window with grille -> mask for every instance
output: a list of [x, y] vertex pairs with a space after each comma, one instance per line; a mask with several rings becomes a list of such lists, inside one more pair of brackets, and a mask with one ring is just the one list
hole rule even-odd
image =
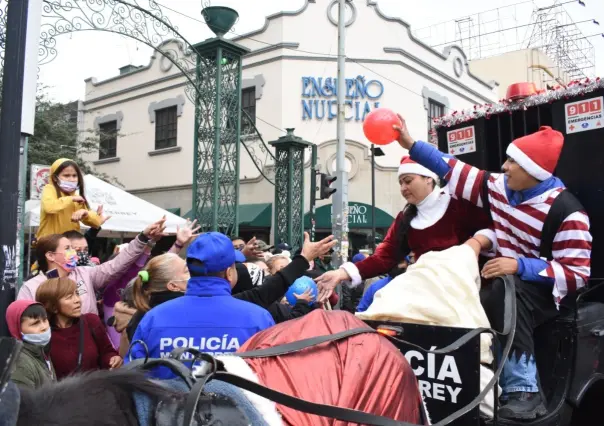
[[[250, 116], [251, 120], [255, 125], [256, 121], [256, 104], [255, 87], [251, 87], [243, 90], [242, 93], [241, 106], [244, 111]], [[242, 119], [242, 125], [241, 134], [248, 134], [253, 132], [252, 128], [249, 124], [249, 121], [245, 119]]]
[[155, 150], [158, 150], [177, 146], [177, 106], [155, 110]]
[[428, 118], [428, 141], [433, 144], [437, 146], [437, 139], [436, 134], [434, 128], [434, 123], [433, 119], [443, 116], [445, 113], [445, 106], [442, 104], [431, 99], [429, 99]]
[[117, 121], [110, 121], [99, 125], [100, 140], [99, 145], [99, 159], [114, 158], [117, 156]]

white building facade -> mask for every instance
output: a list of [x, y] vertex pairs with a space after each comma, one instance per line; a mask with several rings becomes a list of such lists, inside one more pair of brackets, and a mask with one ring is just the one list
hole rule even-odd
[[[407, 22], [383, 15], [374, 0], [348, 3], [350, 9], [346, 37], [347, 109], [346, 113], [347, 165], [349, 169], [349, 200], [356, 213], [351, 212], [351, 232], [370, 229], [371, 179], [370, 145], [364, 136], [362, 126], [365, 114], [378, 107], [386, 107], [403, 114], [414, 138], [427, 140], [431, 118], [478, 104], [494, 102], [498, 97], [497, 83], [480, 79], [471, 73], [464, 52], [455, 46], [437, 52], [413, 38]], [[186, 80], [167, 59], [155, 52], [147, 66], [122, 68], [118, 76], [105, 81], [87, 80], [82, 124], [85, 129], [96, 129], [105, 132], [117, 131], [117, 138], [100, 141], [105, 150], [101, 155], [93, 153], [86, 158], [100, 171], [118, 179], [128, 191], [161, 207], [178, 210], [183, 215], [191, 209], [192, 195], [194, 128], [194, 107], [185, 94]], [[266, 143], [283, 135], [286, 128], [294, 128], [297, 136], [318, 145], [318, 162], [321, 172], [334, 173], [336, 146], [336, 105], [337, 1], [321, 2], [307, 0], [300, 10], [275, 14], [268, 17], [262, 28], [233, 40], [251, 50], [243, 59], [242, 107], [255, 119], [255, 124]], [[391, 221], [404, 206], [397, 179], [397, 169], [404, 151], [395, 143], [382, 147], [385, 155], [376, 159], [376, 220]], [[242, 147], [240, 165], [240, 205], [257, 205], [253, 211], [271, 210], [274, 199], [274, 188], [256, 168], [250, 155]], [[264, 174], [272, 179], [274, 172], [270, 158], [261, 148], [261, 143], [253, 137], [244, 137], [244, 141], [260, 162]], [[310, 150], [307, 157], [305, 208], [308, 212], [310, 188]], [[262, 223], [241, 223], [242, 228], [265, 228], [272, 216], [264, 214]], [[318, 207], [330, 204], [330, 200], [318, 201]], [[380, 222], [377, 227], [384, 229], [389, 224]], [[329, 216], [329, 206], [321, 210]], [[317, 227], [324, 227], [319, 217]]]

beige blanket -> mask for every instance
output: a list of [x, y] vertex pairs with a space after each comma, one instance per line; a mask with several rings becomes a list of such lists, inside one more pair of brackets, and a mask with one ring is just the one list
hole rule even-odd
[[[468, 328], [491, 327], [479, 299], [480, 279], [478, 263], [472, 248], [462, 244], [440, 252], [430, 252], [425, 254], [403, 274], [399, 276], [375, 294], [373, 302], [365, 312], [359, 312], [355, 315], [364, 320], [378, 320]], [[487, 334], [481, 334], [481, 363], [490, 364], [494, 358], [490, 349], [492, 336]], [[491, 391], [481, 406], [482, 413], [493, 416], [493, 395]], [[481, 365], [481, 388], [484, 388], [493, 375], [492, 371]]]
[[[480, 278], [477, 260], [473, 251], [468, 245], [461, 245], [439, 252], [430, 252], [425, 254], [403, 274], [399, 276], [375, 294], [373, 302], [366, 311], [355, 314], [360, 318], [366, 320], [374, 320], [395, 321], [422, 324], [469, 328], [491, 327], [479, 299]], [[491, 336], [484, 333], [481, 337], [481, 361], [489, 364], [492, 360], [492, 355], [490, 350]]]

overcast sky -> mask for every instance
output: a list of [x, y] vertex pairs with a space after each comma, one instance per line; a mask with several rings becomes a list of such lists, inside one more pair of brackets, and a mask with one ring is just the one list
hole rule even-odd
[[[474, 15], [473, 22], [477, 22], [477, 13], [481, 12], [482, 33], [504, 28], [519, 27], [513, 30], [491, 35], [487, 47], [499, 44], [513, 44], [529, 35], [527, 31], [533, 9], [551, 5], [555, 0], [413, 0], [378, 0], [380, 7], [387, 15], [399, 17], [410, 23], [420, 37], [432, 36], [427, 42], [432, 45], [449, 41], [455, 37], [455, 25], [452, 20]], [[84, 98], [85, 79], [91, 77], [101, 80], [118, 74], [118, 68], [127, 64], [146, 65], [152, 52], [147, 46], [124, 37], [95, 31], [69, 34], [57, 37], [58, 56], [51, 62], [40, 67], [40, 83], [48, 87], [47, 92], [56, 100], [64, 102]], [[304, 0], [211, 0], [212, 5], [223, 5], [235, 8], [241, 17], [233, 29], [237, 35], [262, 27], [266, 16], [282, 10], [297, 10], [304, 4]], [[163, 10], [188, 41], [197, 42], [212, 36], [212, 32], [200, 21], [201, 0], [158, 0], [158, 4], [166, 6], [176, 11]], [[585, 36], [602, 33], [604, 29], [590, 22], [580, 22], [594, 19], [604, 24], [604, 0], [584, 0], [585, 7], [568, 0], [557, 0], [563, 5]], [[596, 50], [596, 75], [604, 74], [604, 52], [604, 39], [600, 36], [588, 38]], [[327, 54], [329, 49], [327, 44], [315, 46], [314, 52]], [[353, 0], [361, 11], [366, 12], [364, 5], [367, 0]], [[316, 0], [318, 6], [332, 0]], [[137, 0], [142, 5], [148, 5], [147, 0]], [[460, 23], [462, 31], [468, 24]], [[511, 4], [517, 4], [512, 7], [503, 7]], [[467, 37], [467, 30], [461, 37]]]

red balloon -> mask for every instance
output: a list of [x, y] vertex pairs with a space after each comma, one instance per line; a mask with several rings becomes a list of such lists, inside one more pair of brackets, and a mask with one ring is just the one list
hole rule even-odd
[[393, 125], [402, 126], [402, 124], [396, 113], [389, 109], [385, 108], [378, 108], [368, 114], [365, 119], [363, 125], [363, 130], [365, 135], [368, 140], [377, 145], [386, 145], [398, 139], [399, 133], [397, 130], [393, 129]]

